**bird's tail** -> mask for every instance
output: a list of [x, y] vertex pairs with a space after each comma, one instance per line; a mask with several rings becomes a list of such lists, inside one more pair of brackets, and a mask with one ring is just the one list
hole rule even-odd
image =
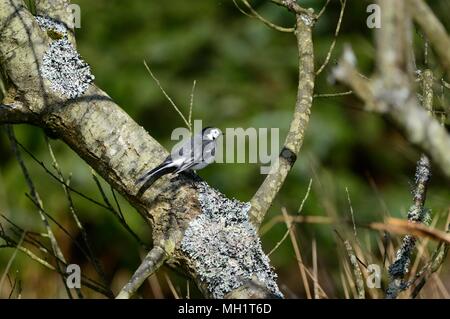
[[164, 163], [151, 170], [146, 173], [136, 181], [136, 184], [144, 183], [141, 187], [138, 192], [138, 197], [141, 197], [146, 190], [155, 182], [160, 178], [165, 175], [174, 172], [176, 169], [176, 167], [168, 165], [167, 163]]

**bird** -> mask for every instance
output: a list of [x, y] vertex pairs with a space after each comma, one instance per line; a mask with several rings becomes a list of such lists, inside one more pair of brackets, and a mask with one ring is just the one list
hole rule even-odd
[[177, 175], [182, 172], [199, 170], [204, 168], [214, 161], [216, 153], [217, 139], [223, 134], [220, 129], [213, 127], [206, 127], [201, 132], [194, 135], [189, 140], [174, 148], [169, 156], [159, 165], [143, 174], [140, 178], [136, 180], [136, 185], [143, 183], [138, 192], [139, 198], [154, 183], [163, 176], [168, 174]]

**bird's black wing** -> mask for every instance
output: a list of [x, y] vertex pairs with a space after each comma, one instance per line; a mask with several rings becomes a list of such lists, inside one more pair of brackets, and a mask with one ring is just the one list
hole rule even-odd
[[177, 167], [168, 165], [169, 164], [164, 162], [162, 164], [150, 171], [138, 180], [138, 182], [144, 182], [144, 183], [140, 188], [137, 194], [137, 197], [141, 197], [148, 188], [161, 177], [167, 174], [172, 173], [177, 169]]

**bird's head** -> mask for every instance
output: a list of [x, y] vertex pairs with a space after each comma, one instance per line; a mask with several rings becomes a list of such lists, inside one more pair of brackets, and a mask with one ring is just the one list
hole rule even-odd
[[202, 134], [204, 139], [207, 140], [215, 140], [222, 134], [221, 130], [217, 128], [207, 127], [208, 128], [204, 128]]

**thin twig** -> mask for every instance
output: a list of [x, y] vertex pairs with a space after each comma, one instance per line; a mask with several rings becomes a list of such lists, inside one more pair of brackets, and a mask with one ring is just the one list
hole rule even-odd
[[[307, 215], [295, 216], [289, 215], [289, 220], [293, 223], [297, 223], [302, 224], [300, 223], [311, 224], [329, 224], [338, 223], [341, 221], [334, 220], [328, 216], [311, 215]], [[262, 226], [260, 231], [261, 237], [268, 232], [278, 223], [284, 223], [284, 219], [283, 216], [275, 216]]]
[[325, 12], [331, 0], [327, 0], [326, 2], [320, 11], [317, 15], [317, 20], [320, 19], [320, 18]]
[[[34, 260], [38, 262], [45, 267], [49, 269], [57, 272], [66, 278], [67, 274], [59, 270], [45, 261], [23, 246], [19, 246], [17, 241], [16, 241], [5, 233], [5, 230], [0, 222], [0, 237], [5, 241], [6, 245], [3, 245], [2, 248], [14, 248], [18, 247], [20, 251], [24, 253]], [[86, 284], [87, 287], [99, 292], [106, 296], [111, 297], [107, 292], [107, 289], [100, 284], [86, 276], [82, 275], [82, 284]], [[36, 240], [29, 242], [42, 252], [60, 262], [64, 269], [68, 265], [55, 254], [52, 250], [48, 250], [43, 244]], [[27, 243], [27, 238], [32, 232], [26, 231], [18, 226], [13, 226], [18, 228], [18, 236], [22, 238], [22, 234], [26, 233], [23, 241]], [[15, 225], [10, 221], [3, 215], [2, 215], [10, 224]], [[45, 234], [46, 238], [48, 236]]]
[[[267, 255], [268, 256], [269, 256], [278, 249], [278, 247], [282, 244], [289, 234], [291, 230], [291, 228], [295, 226], [294, 222], [293, 224], [292, 222], [290, 226], [282, 237], [281, 239]], [[307, 191], [305, 195], [297, 212], [297, 214], [301, 214], [304, 204], [309, 196], [311, 188], [312, 183], [312, 179], [311, 178], [308, 186]]]
[[124, 218], [122, 213], [115, 210], [115, 209], [110, 202], [100, 182], [100, 181], [94, 171], [91, 172], [91, 173], [95, 183], [109, 211], [113, 213], [113, 214], [119, 222], [127, 231], [137, 242], [140, 246], [146, 250], [148, 250], [149, 246], [141, 240], [139, 236], [133, 231]]
[[317, 255], [317, 246], [316, 239], [314, 236], [312, 243], [312, 251], [313, 269], [313, 273], [314, 277], [313, 284], [314, 290], [313, 288], [314, 294], [314, 299], [320, 299], [320, 297], [318, 287], [318, 274]]
[[196, 79], [195, 81], [194, 79], [193, 84], [191, 91], [190, 101], [189, 114], [188, 118], [189, 128], [192, 134], [192, 118], [194, 103], [195, 92], [196, 86]]
[[29, 155], [31, 159], [35, 162], [42, 168], [43, 168], [46, 173], [58, 182], [66, 187], [71, 191], [76, 194], [92, 203], [98, 206], [109, 210], [109, 207], [103, 204], [75, 189], [69, 185], [63, 180], [62, 180], [46, 167], [46, 165], [35, 156], [23, 145], [18, 141], [15, 138], [15, 142], [23, 151]]
[[113, 196], [113, 198], [116, 204], [118, 213], [121, 219], [124, 220], [125, 220], [125, 218], [123, 214], [122, 210], [117, 197], [114, 189], [111, 185], [110, 188], [110, 189]]
[[354, 92], [350, 90], [350, 91], [334, 93], [330, 93], [316, 94], [315, 93], [314, 98], [324, 98], [335, 97], [339, 97], [343, 96], [352, 95], [353, 93]]
[[346, 189], [347, 197], [349, 205], [351, 216], [353, 228], [354, 234], [355, 239], [357, 240], [357, 232], [355, 220], [354, 215], [353, 209], [349, 193], [347, 186], [345, 189]]
[[[84, 249], [72, 235], [55, 219], [42, 208], [41, 207], [42, 213], [46, 216], [60, 228], [71, 240], [74, 244], [90, 262], [94, 264], [94, 267], [101, 278], [102, 278], [103, 284], [105, 288], [108, 282], [104, 273], [101, 268], [96, 269], [95, 263], [95, 259], [98, 264], [97, 267], [100, 267], [99, 262], [95, 257], [91, 257], [89, 253], [84, 250]], [[26, 196], [35, 206], [39, 208], [38, 204], [34, 200], [30, 195], [26, 194]], [[109, 290], [107, 295], [111, 298], [114, 296], [111, 290]], [[66, 266], [66, 263], [64, 259], [59, 260], [56, 256], [58, 262], [58, 260]], [[79, 295], [81, 299], [83, 295]], [[40, 248], [43, 247], [39, 244]], [[95, 258], [92, 261], [91, 258]], [[92, 250], [90, 253], [92, 254]]]
[[166, 92], [162, 86], [160, 82], [157, 78], [153, 73], [149, 67], [146, 61], [144, 59], [144, 64], [147, 70], [163, 94], [176, 111], [180, 116], [185, 123], [188, 129], [190, 126], [189, 121], [188, 121], [180, 110], [169, 95]]
[[413, 18], [421, 28], [427, 38], [427, 40], [433, 47], [438, 57], [440, 62], [446, 70], [447, 74], [450, 74], [450, 53], [449, 49], [450, 45], [450, 36], [448, 35], [444, 26], [438, 19], [426, 2], [422, 0], [407, 0], [408, 7], [411, 11]]
[[[55, 236], [49, 224], [47, 217], [43, 211], [43, 205], [39, 195], [30, 176], [27, 168], [17, 147], [16, 139], [12, 127], [8, 126], [7, 130], [9, 139], [14, 153], [19, 164], [26, 181], [32, 197], [38, 208], [38, 212], [43, 223], [45, 227], [48, 237], [50, 240], [53, 251], [58, 258], [56, 263], [58, 270], [62, 273], [62, 268], [58, 260], [62, 260], [65, 264], [65, 259], [60, 248]], [[61, 279], [66, 290], [68, 296], [71, 300], [73, 298], [69, 288], [63, 275]], [[76, 289], [78, 296], [81, 297], [82, 295], [80, 290]]]
[[349, 241], [345, 239], [344, 244], [346, 249], [352, 266], [355, 278], [356, 287], [358, 294], [358, 298], [361, 299], [365, 299], [365, 294], [364, 281], [362, 275], [361, 270], [359, 267], [358, 260]]
[[[363, 261], [355, 254], [354, 254], [356, 259], [360, 265], [362, 265], [366, 270], [368, 267], [368, 265]], [[336, 229], [334, 230], [335, 232], [338, 236], [338, 237], [344, 245], [346, 240], [341, 236], [339, 232]]]
[[[346, 257], [344, 257], [343, 266], [345, 277], [347, 280], [349, 287], [354, 299], [358, 298], [358, 294], [354, 277], [351, 272], [349, 263]], [[348, 257], [347, 253], [346, 256]]]
[[305, 272], [306, 267], [304, 265], [302, 257], [300, 250], [298, 246], [296, 237], [291, 226], [291, 224], [287, 217], [287, 213], [285, 208], [282, 208], [282, 212], [285, 219], [286, 225], [289, 231], [291, 239], [291, 241], [297, 260], [304, 288], [306, 293], [307, 299], [311, 299], [312, 297], [308, 280], [306, 276], [306, 270]]
[[[432, 255], [431, 260], [416, 274], [415, 279], [407, 286], [411, 286], [416, 280], [416, 279], [421, 278], [420, 282], [415, 286], [411, 294], [411, 298], [416, 298], [432, 274], [439, 270], [444, 262], [448, 254], [450, 248], [450, 244], [441, 242], [436, 248]], [[450, 225], [448, 222], [447, 227], [447, 233], [450, 233]]]
[[[10, 293], [8, 297], [8, 299], [11, 299], [14, 292], [16, 288], [16, 286], [19, 286], [20, 288], [20, 279], [19, 281], [16, 277], [15, 279], [11, 289]], [[20, 292], [17, 293], [20, 294]]]
[[190, 282], [188, 279], [186, 282], [186, 292], [187, 290], [186, 295], [186, 299], [190, 299]]
[[44, 209], [39, 206], [39, 203], [36, 202], [34, 198], [27, 193], [24, 195], [32, 202], [35, 207], [41, 210], [43, 214], [59, 228], [74, 244], [82, 253], [85, 257], [89, 259], [89, 255], [78, 242], [70, 233], [67, 229], [66, 229], [53, 217]]
[[316, 76], [318, 76], [325, 68], [328, 65], [335, 47], [340, 30], [346, 5], [346, 0], [340, 0], [341, 5], [341, 9], [338, 21], [334, 35], [334, 38], [330, 47], [327, 53], [326, 59], [325, 60], [321, 66], [316, 72]]
[[[17, 254], [18, 250], [18, 248], [16, 248], [10, 258], [6, 266], [3, 274], [1, 278], [0, 279], [0, 292], [2, 291], [4, 282], [7, 277], [8, 274], [14, 260]], [[22, 243], [26, 233], [24, 232], [21, 237], [19, 241], [18, 245], [19, 247]], [[13, 286], [12, 291], [14, 291], [14, 287]]]
[[156, 299], [164, 299], [164, 295], [156, 273], [155, 273], [150, 276], [149, 276], [148, 280], [154, 297]]
[[[93, 265], [95, 269], [98, 274], [102, 279], [103, 283], [106, 285], [107, 282], [106, 275], [101, 266], [99, 261], [96, 257], [89, 241], [87, 233], [82, 224], [79, 218], [74, 205], [70, 191], [64, 184], [61, 184], [67, 199], [71, 215], [80, 231], [84, 243], [87, 248], [87, 253], [79, 247], [84, 254], [87, 258]], [[64, 176], [60, 167], [57, 160], [50, 142], [47, 136], [45, 136], [45, 140], [52, 160], [53, 166], [59, 176], [60, 179], [64, 181]], [[70, 174], [67, 184], [69, 185], [71, 176]], [[72, 240], [77, 244], [78, 244], [76, 240]]]
[[[428, 244], [429, 243], [431, 239], [429, 237], [425, 237], [419, 244], [417, 250], [417, 252], [414, 263], [411, 268], [411, 274], [416, 274], [420, 264], [423, 259], [423, 258], [427, 258], [430, 257], [427, 250]], [[436, 228], [440, 215], [436, 214], [429, 226], [431, 228]], [[439, 243], [440, 244], [443, 242]]]
[[344, 271], [341, 269], [339, 273], [340, 273], [340, 278], [344, 292], [345, 299], [350, 299], [350, 296], [346, 282], [345, 283]]
[[353, 269], [354, 279], [355, 286], [357, 294], [356, 295], [358, 299], [365, 299], [365, 293], [364, 282], [361, 270], [359, 264], [364, 265], [366, 269], [367, 267], [357, 256], [354, 251], [352, 246], [349, 241], [344, 239], [336, 229], [335, 232], [340, 240], [343, 242], [345, 248], [350, 261], [350, 265], [351, 265]]
[[180, 297], [173, 284], [169, 277], [165, 272], [164, 275], [164, 276], [167, 283], [175, 299], [180, 299]]
[[444, 87], [450, 90], [450, 83], [447, 82], [443, 79], [441, 79], [441, 82]]
[[[39, 257], [30, 250], [22, 246], [19, 246], [17, 242], [8, 237], [3, 236], [2, 234], [2, 238], [7, 241], [7, 245], [2, 247], [18, 249], [18, 250], [26, 255], [31, 259], [37, 262], [43, 266], [48, 269], [56, 272], [65, 278], [67, 275], [66, 273], [59, 270], [45, 260]], [[83, 275], [81, 277], [81, 283], [85, 286], [108, 297], [109, 297], [109, 293], [107, 289], [100, 284], [89, 278]], [[44, 251], [48, 254], [59, 261], [64, 267], [68, 266], [50, 251]]]
[[240, 8], [236, 1], [237, 0], [233, 0], [233, 2], [238, 9], [243, 13], [250, 17], [255, 18], [259, 20], [269, 27], [277, 31], [291, 33], [295, 31], [295, 29], [293, 28], [288, 28], [279, 26], [271, 22], [265, 18], [260, 15], [250, 4], [247, 0], [239, 0], [250, 10], [251, 14], [246, 14], [245, 11]]

